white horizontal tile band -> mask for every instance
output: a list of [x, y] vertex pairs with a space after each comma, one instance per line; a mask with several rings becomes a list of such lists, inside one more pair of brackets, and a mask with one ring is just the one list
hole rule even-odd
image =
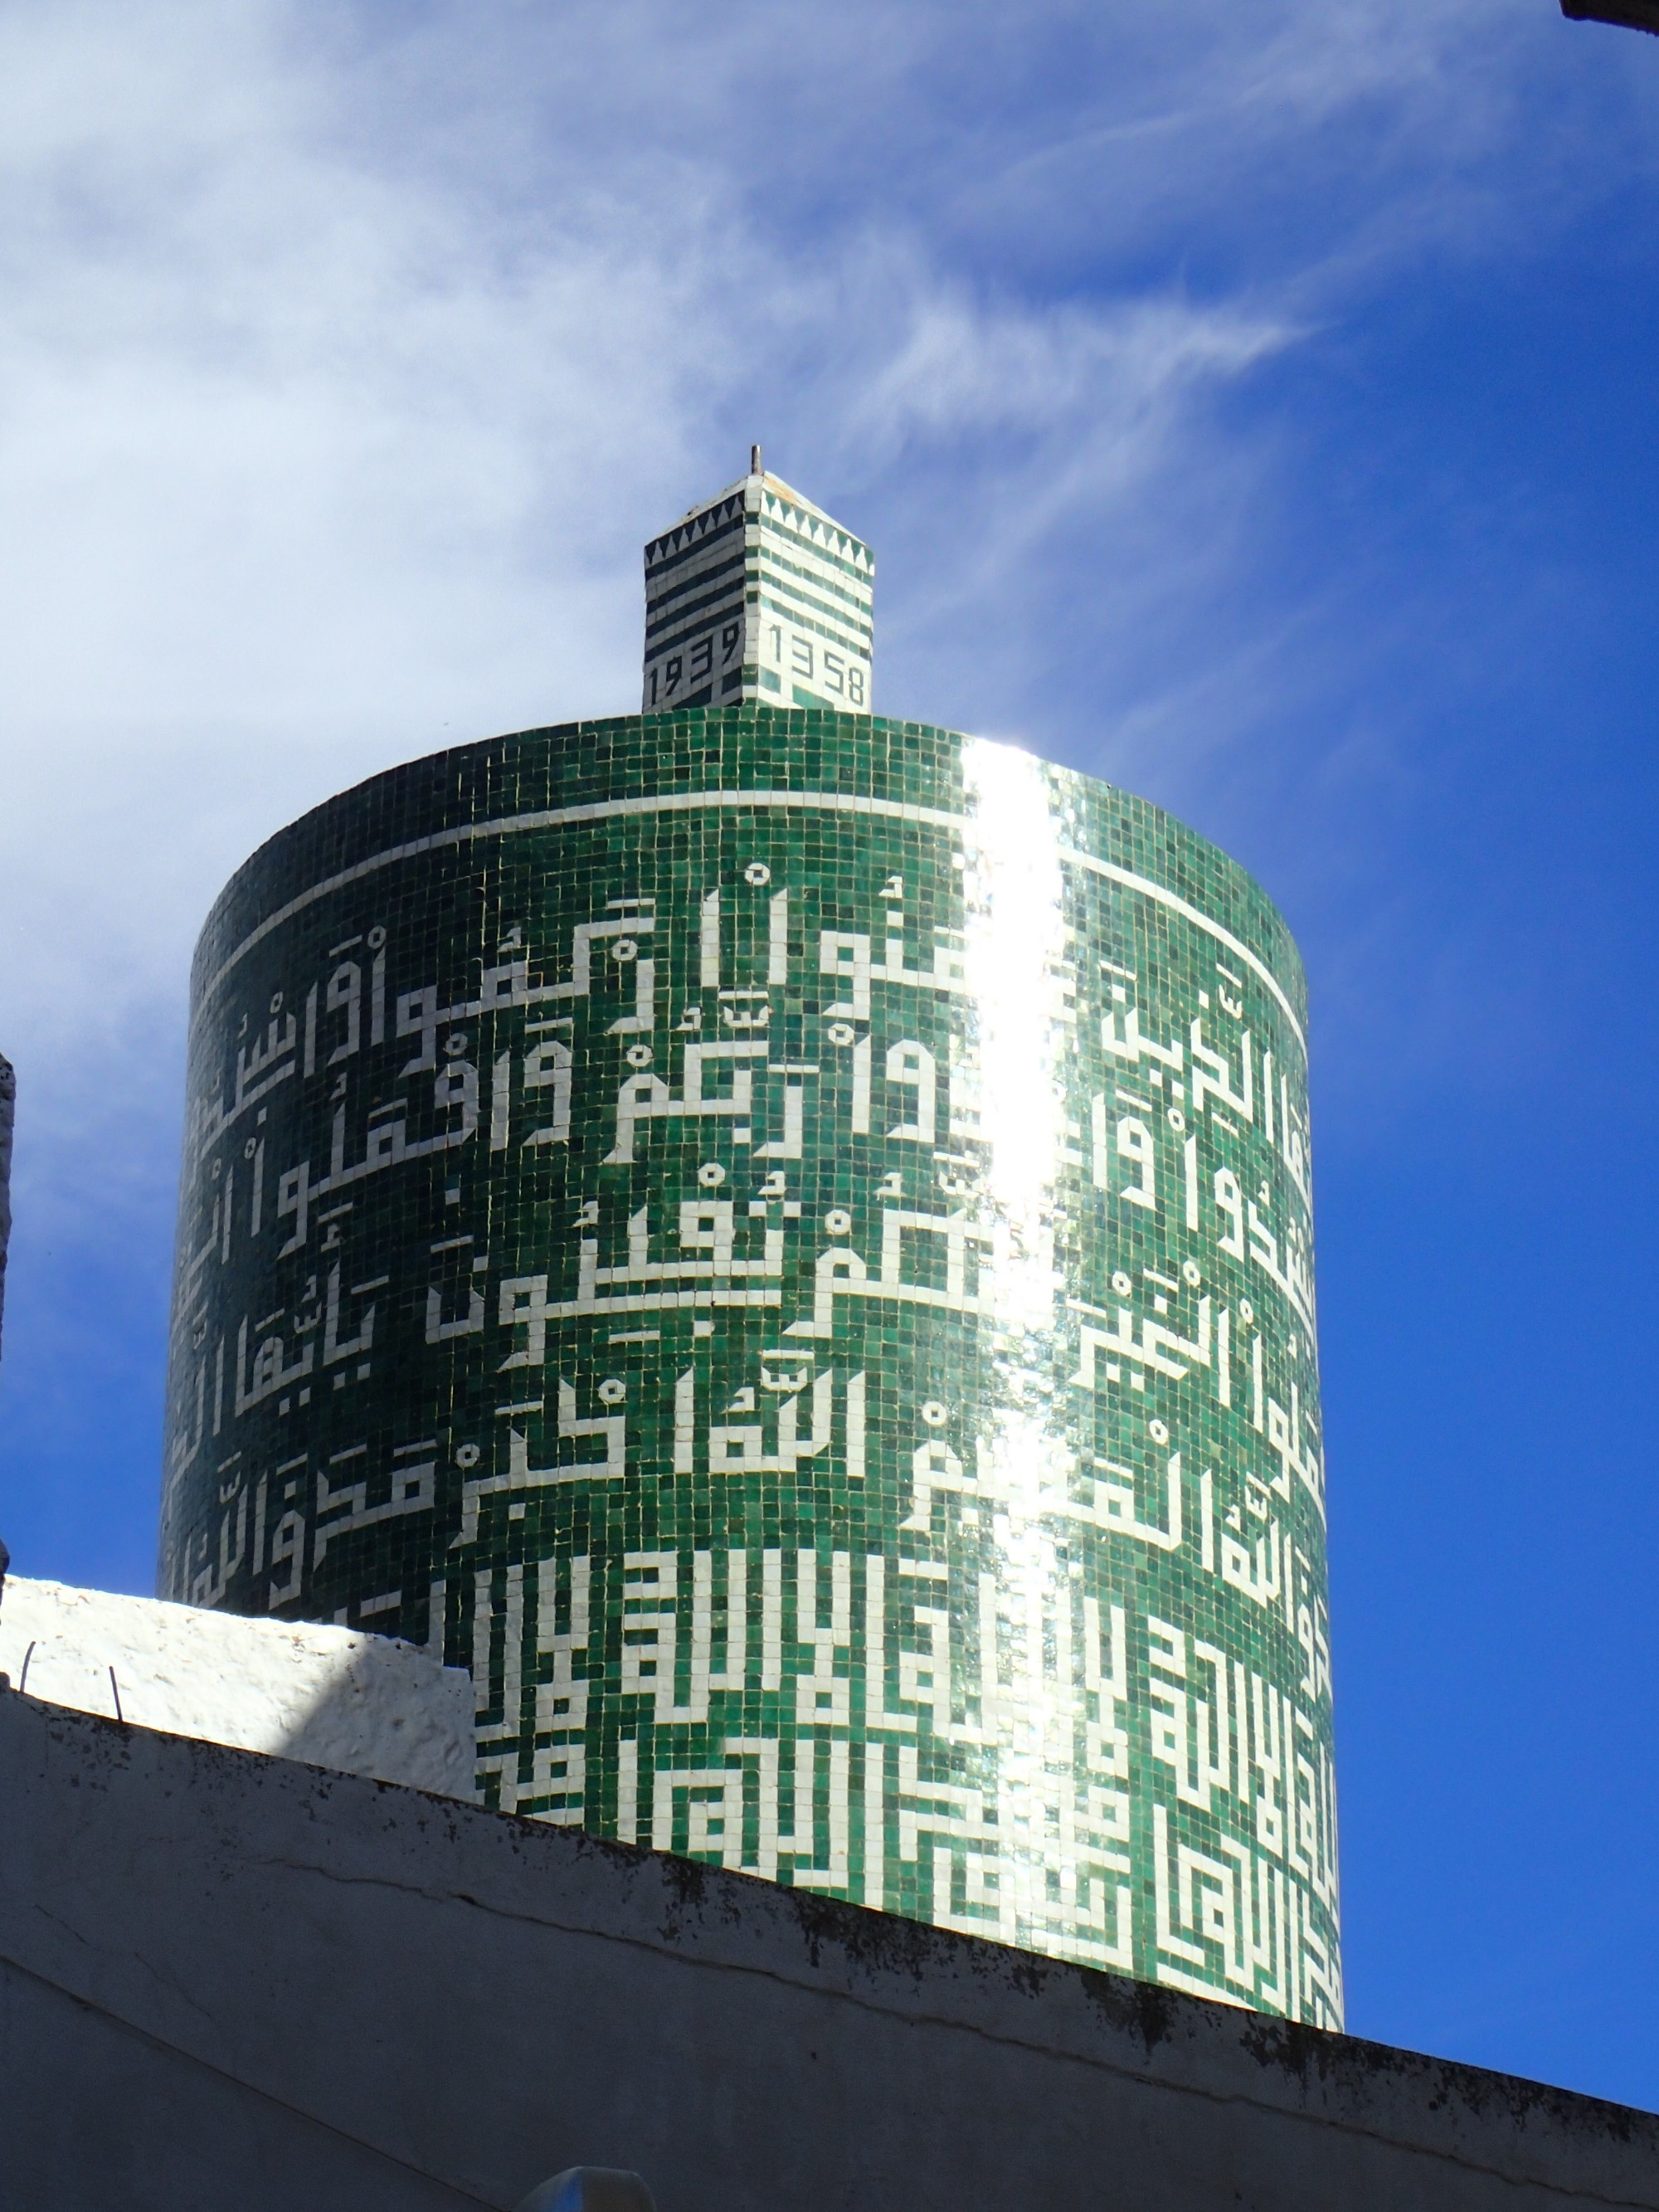
[[[197, 1011], [199, 1015], [237, 963], [264, 937], [319, 899], [402, 860], [471, 842], [623, 817], [738, 807], [829, 811], [896, 820], [948, 830], [971, 840], [974, 819], [952, 811], [863, 794], [812, 791], [754, 789], [670, 793], [538, 810], [448, 828], [382, 850], [318, 882], [271, 913], [240, 942], [207, 981]], [[1060, 848], [1060, 859], [1168, 907], [1207, 933], [1243, 960], [1271, 990], [1306, 1054], [1304, 1030], [1282, 986], [1260, 957], [1224, 927], [1165, 886], [1069, 846]]]

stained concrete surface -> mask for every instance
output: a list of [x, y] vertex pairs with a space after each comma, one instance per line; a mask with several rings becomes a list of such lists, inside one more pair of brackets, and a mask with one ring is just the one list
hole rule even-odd
[[1513, 2079], [1272, 2021], [679, 1861], [407, 1790], [84, 1716], [13, 1694], [0, 1698], [0, 2197], [9, 2212], [408, 2212], [474, 2204], [509, 2209], [543, 2176], [579, 2162], [640, 2171], [665, 2212], [959, 2212], [963, 2206], [1330, 2212], [1659, 2206], [1659, 2119]]

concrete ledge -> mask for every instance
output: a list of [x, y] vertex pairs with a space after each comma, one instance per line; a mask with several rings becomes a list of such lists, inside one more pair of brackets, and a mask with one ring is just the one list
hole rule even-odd
[[0, 1672], [47, 1702], [190, 1736], [469, 1799], [475, 1797], [475, 1715], [471, 1679], [410, 1644], [335, 1626], [247, 1619], [208, 1608], [83, 1589], [9, 1575], [0, 1605]]
[[514, 2203], [538, 2179], [577, 2161], [636, 2167], [665, 2212], [954, 2212], [975, 2204], [1344, 2212], [1659, 2205], [1659, 2119], [1623, 2107], [1237, 2011], [679, 1861], [410, 1791], [70, 1713], [13, 1694], [0, 1698], [0, 2124], [9, 2207], [65, 2212], [106, 2202], [171, 2212], [234, 2203], [240, 2212], [358, 2212]]

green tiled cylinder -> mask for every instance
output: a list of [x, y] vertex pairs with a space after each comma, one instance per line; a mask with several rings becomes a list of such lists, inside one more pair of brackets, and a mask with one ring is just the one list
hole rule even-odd
[[1150, 805], [1010, 749], [915, 723], [749, 706], [532, 731], [397, 768], [317, 809], [260, 848], [221, 896], [196, 956], [160, 1580], [165, 1595], [287, 1618], [331, 1619], [428, 1643], [475, 1676], [481, 1790], [492, 1803], [1299, 2019], [1341, 2021], [1302, 966], [1279, 915], [1226, 856]]

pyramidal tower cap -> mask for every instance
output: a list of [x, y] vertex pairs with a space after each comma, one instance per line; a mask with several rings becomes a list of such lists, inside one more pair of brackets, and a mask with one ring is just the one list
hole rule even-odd
[[642, 709], [648, 712], [752, 703], [871, 712], [873, 559], [869, 548], [810, 500], [763, 468], [762, 448], [752, 446], [749, 475], [692, 509], [644, 548], [646, 599]]

